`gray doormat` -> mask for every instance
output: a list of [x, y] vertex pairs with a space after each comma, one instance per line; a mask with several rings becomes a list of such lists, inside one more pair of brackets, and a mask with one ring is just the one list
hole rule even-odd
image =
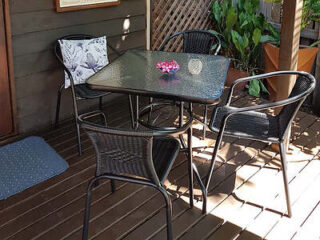
[[0, 147], [0, 200], [5, 199], [28, 188], [63, 172], [69, 167], [68, 163], [57, 154], [41, 137], [31, 137]]

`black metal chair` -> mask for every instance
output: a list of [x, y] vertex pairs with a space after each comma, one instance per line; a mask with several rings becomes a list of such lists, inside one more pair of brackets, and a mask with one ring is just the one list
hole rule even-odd
[[[87, 113], [78, 117], [78, 124], [86, 131], [93, 143], [96, 153], [97, 166], [96, 171], [96, 176], [90, 181], [87, 192], [87, 197], [83, 231], [83, 239], [88, 239], [88, 232], [90, 211], [91, 193], [92, 188], [97, 185], [98, 181], [106, 178], [111, 180], [111, 188], [113, 193], [115, 190], [114, 180], [146, 185], [152, 187], [160, 191], [166, 202], [167, 224], [167, 238], [172, 240], [172, 228], [171, 224], [172, 208], [170, 197], [164, 187], [164, 182], [167, 177], [175, 159], [180, 150], [180, 144], [178, 140], [169, 135], [177, 135], [181, 134], [190, 128], [192, 117], [183, 127], [174, 130], [160, 131], [143, 131], [127, 130], [111, 128], [84, 121], [91, 113]], [[189, 170], [190, 177], [193, 174], [191, 164]], [[190, 189], [192, 193], [192, 178], [190, 178]]]
[[[286, 216], [290, 217], [292, 216], [287, 175], [287, 171], [286, 150], [284, 146], [284, 142], [286, 138], [294, 118], [300, 107], [308, 95], [312, 92], [315, 87], [315, 78], [311, 75], [305, 72], [289, 71], [280, 71], [278, 72], [268, 73], [240, 79], [236, 80], [231, 87], [226, 105], [215, 109], [210, 122], [209, 127], [213, 132], [217, 132], [218, 134], [206, 182], [206, 191], [208, 191], [209, 184], [211, 179], [217, 155], [224, 135], [233, 137], [249, 139], [279, 144], [280, 150], [280, 154], [283, 172], [283, 179], [284, 183], [287, 207], [287, 212]], [[284, 100], [252, 106], [238, 108], [230, 106], [234, 89], [237, 84], [250, 81], [256, 79], [262, 79], [281, 76], [288, 75], [297, 75], [298, 77], [290, 96]], [[274, 116], [270, 114], [261, 112], [263, 110], [272, 109], [278, 107], [282, 107], [281, 111], [278, 115]], [[203, 203], [206, 204], [206, 198]]]
[[[204, 30], [185, 30], [187, 31], [178, 32], [173, 34], [164, 41], [160, 47], [158, 51], [163, 51], [167, 50], [166, 47], [170, 47], [170, 42], [177, 38], [182, 36], [183, 42], [182, 51], [185, 53], [208, 54], [212, 54], [217, 55], [221, 48], [221, 42], [218, 36], [211, 32]], [[196, 118], [194, 118], [203, 124], [203, 138], [205, 138], [206, 134], [207, 119], [208, 105], [204, 105], [203, 121]]]
[[[92, 112], [92, 116], [87, 116], [90, 117], [101, 115], [103, 118], [106, 125], [106, 117], [102, 110], [102, 98], [110, 94], [110, 92], [101, 91], [89, 89], [86, 84], [79, 84], [75, 85], [73, 78], [70, 72], [64, 63], [62, 58], [60, 46], [58, 40], [82, 40], [95, 38], [95, 36], [88, 35], [82, 34], [76, 34], [74, 35], [70, 35], [62, 37], [55, 42], [54, 52], [58, 60], [63, 67], [64, 71], [68, 74], [70, 81], [70, 87], [72, 92], [73, 104], [75, 119], [77, 119], [78, 115], [78, 106], [77, 101], [82, 100], [95, 99], [99, 99], [99, 110]], [[59, 123], [61, 96], [62, 92], [65, 88], [65, 84], [62, 83], [58, 91], [57, 104], [56, 108], [55, 123], [56, 128]], [[79, 126], [76, 121], [76, 125], [78, 148], [78, 152], [80, 156], [82, 153], [80, 131]], [[129, 97], [131, 116], [131, 120], [133, 123], [133, 111], [131, 97], [130, 95]], [[118, 57], [121, 54], [118, 51], [108, 44], [108, 46]]]

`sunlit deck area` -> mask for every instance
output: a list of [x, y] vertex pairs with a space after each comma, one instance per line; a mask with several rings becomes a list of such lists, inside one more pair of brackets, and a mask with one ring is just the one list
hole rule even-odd
[[[217, 161], [208, 196], [208, 214], [204, 215], [201, 211], [202, 206], [201, 193], [195, 182], [195, 208], [189, 209], [187, 158], [184, 153], [180, 153], [169, 175], [166, 186], [171, 195], [173, 206], [173, 233], [174, 239], [279, 239], [319, 239], [320, 233], [319, 223], [320, 219], [320, 163], [319, 159], [320, 141], [320, 128], [319, 119], [313, 115], [300, 111], [295, 119], [292, 129], [292, 143], [289, 148], [288, 167], [293, 214], [290, 219], [269, 209], [286, 211], [282, 177], [279, 158], [269, 145], [253, 141], [238, 140], [233, 138], [225, 138]], [[40, 134], [70, 165], [69, 169], [61, 174], [0, 202], [0, 239], [24, 240], [29, 239], [81, 239], [86, 191], [88, 183], [95, 173], [95, 157], [93, 148], [86, 134], [82, 132], [83, 155], [79, 157], [77, 151], [76, 138], [73, 119], [62, 123], [58, 128], [46, 131]], [[152, 188], [116, 181], [116, 192], [111, 194], [109, 181], [103, 181], [93, 192], [89, 232], [90, 239], [166, 239], [165, 204], [160, 194]], [[194, 145], [210, 147], [194, 150], [194, 159], [202, 176], [206, 174], [211, 159], [212, 147], [216, 136], [208, 131], [206, 141], [201, 140], [203, 126], [194, 124]], [[127, 98], [121, 97], [105, 106], [109, 125], [126, 128], [131, 126], [128, 107]], [[255, 103], [256, 99], [249, 97], [243, 92], [239, 92], [234, 102], [235, 107]], [[175, 116], [161, 115], [167, 121]], [[200, 115], [203, 109], [197, 106]]]

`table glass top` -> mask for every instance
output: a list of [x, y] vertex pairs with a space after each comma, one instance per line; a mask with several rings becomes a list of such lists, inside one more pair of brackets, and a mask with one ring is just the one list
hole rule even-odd
[[[212, 103], [219, 99], [223, 91], [229, 65], [229, 59], [222, 56], [168, 52], [137, 50], [130, 50], [87, 80], [90, 87], [94, 89], [107, 90], [113, 92], [138, 94], [193, 102], [206, 103]], [[176, 60], [180, 66], [180, 70], [176, 73], [172, 74], [165, 74], [156, 68], [156, 63], [160, 61], [169, 61], [172, 59]], [[202, 71], [197, 75], [191, 74], [188, 66], [191, 59], [199, 59], [202, 63]]]

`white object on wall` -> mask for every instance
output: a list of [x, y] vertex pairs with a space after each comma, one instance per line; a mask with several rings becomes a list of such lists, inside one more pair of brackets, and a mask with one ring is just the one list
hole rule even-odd
[[146, 32], [146, 49], [149, 50], [151, 49], [151, 0], [146, 0], [146, 23], [147, 27]]

